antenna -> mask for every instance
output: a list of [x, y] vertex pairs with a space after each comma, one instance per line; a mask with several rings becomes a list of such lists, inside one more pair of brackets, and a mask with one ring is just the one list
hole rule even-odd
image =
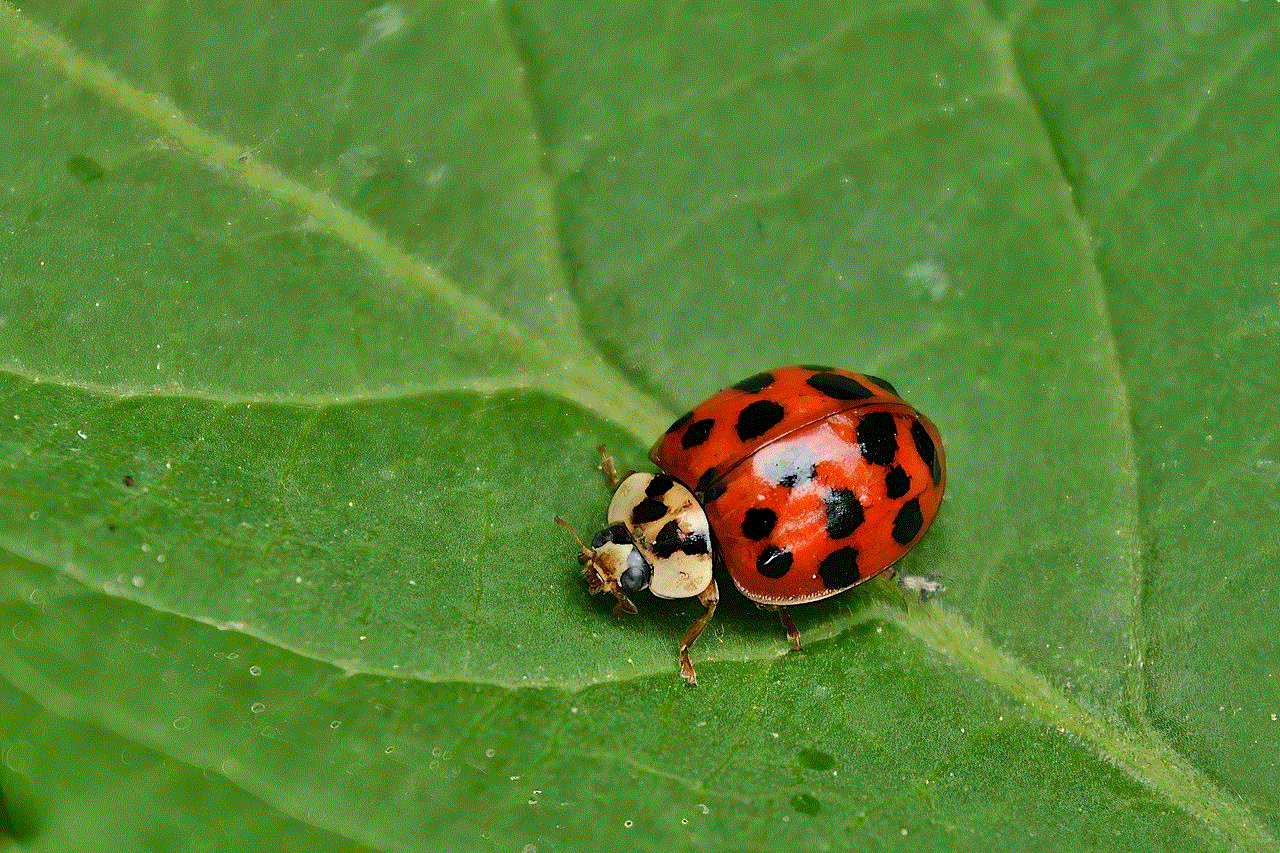
[[586, 547], [582, 540], [573, 527], [566, 521], [557, 515], [553, 521], [568, 530], [581, 547], [584, 554], [591, 555], [592, 551]]

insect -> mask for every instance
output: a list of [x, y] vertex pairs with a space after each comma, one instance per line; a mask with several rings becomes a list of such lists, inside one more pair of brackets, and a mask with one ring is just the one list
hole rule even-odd
[[[799, 632], [785, 608], [834, 596], [886, 571], [922, 538], [937, 513], [945, 488], [945, 463], [940, 435], [931, 421], [899, 397], [892, 384], [875, 377], [827, 367], [789, 365], [757, 374], [717, 393], [672, 424], [648, 454], [661, 472], [620, 475], [601, 446], [601, 468], [614, 490], [605, 526], [577, 556], [590, 592], [614, 595], [616, 612], [636, 613], [630, 595], [647, 588], [660, 599], [697, 598], [707, 610], [686, 630], [679, 647], [680, 673], [691, 686], [698, 682], [688, 651], [711, 620], [719, 600], [712, 559], [717, 554], [738, 590], [757, 605], [777, 612], [793, 649], [801, 649]], [[902, 587], [927, 595], [942, 589], [939, 578], [908, 578]]]

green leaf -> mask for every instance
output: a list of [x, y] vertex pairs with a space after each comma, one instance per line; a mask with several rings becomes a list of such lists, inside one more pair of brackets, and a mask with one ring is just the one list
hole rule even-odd
[[[224, 3], [0, 3], [0, 785], [0, 844], [27, 850], [209, 848], [492, 850], [1274, 849], [1280, 825], [1276, 506], [1280, 506], [1280, 184], [1275, 180], [1278, 7], [1223, 1], [1108, 12], [1086, 4], [682, 4], [653, 8], [512, 1], [227, 7]], [[940, 602], [905, 607], [886, 583], [794, 610], [807, 647], [786, 655], [781, 629], [721, 580], [724, 601], [693, 653], [702, 684], [689, 690], [676, 675], [675, 646], [699, 605], [639, 597], [640, 615], [619, 618], [585, 592], [557, 513], [589, 532], [609, 499], [594, 451], [603, 442], [630, 468], [672, 418], [715, 390], [769, 365], [829, 363], [886, 376], [938, 424], [947, 445], [950, 489], [937, 523], [902, 568], [949, 578]]]

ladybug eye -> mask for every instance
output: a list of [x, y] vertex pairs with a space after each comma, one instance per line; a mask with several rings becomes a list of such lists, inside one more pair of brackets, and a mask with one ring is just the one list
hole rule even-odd
[[628, 592], [638, 592], [648, 586], [652, 573], [652, 568], [639, 551], [633, 547], [628, 555], [627, 562], [627, 568], [619, 578], [619, 587]]

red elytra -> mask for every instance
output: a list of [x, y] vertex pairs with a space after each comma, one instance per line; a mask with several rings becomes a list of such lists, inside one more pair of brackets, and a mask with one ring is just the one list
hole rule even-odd
[[766, 371], [715, 394], [672, 425], [652, 449], [649, 457], [659, 468], [691, 488], [704, 509], [725, 566], [739, 591], [761, 605], [795, 605], [825, 598], [869, 580], [896, 562], [925, 534], [936, 515], [945, 489], [945, 460], [940, 437], [934, 423], [899, 397], [885, 380], [837, 369], [793, 366]]

